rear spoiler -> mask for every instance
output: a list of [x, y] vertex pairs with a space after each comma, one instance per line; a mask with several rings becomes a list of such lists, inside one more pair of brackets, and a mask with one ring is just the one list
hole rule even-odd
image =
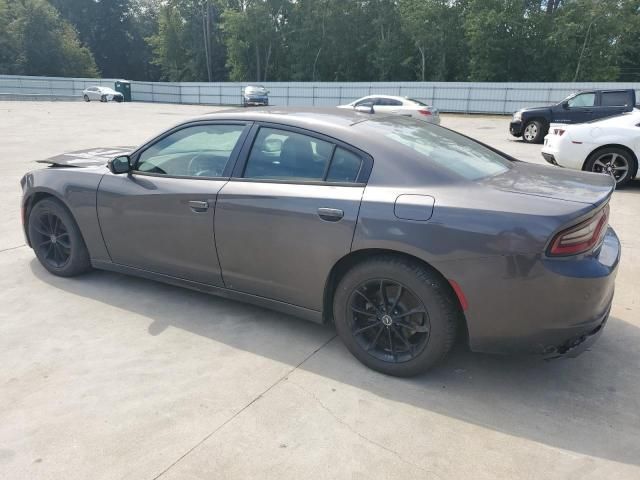
[[109, 160], [118, 156], [129, 154], [134, 151], [135, 147], [125, 146], [108, 147], [85, 149], [61, 154], [42, 160], [37, 160], [37, 163], [42, 163], [49, 164], [53, 166], [64, 167], [85, 167], [106, 165]]

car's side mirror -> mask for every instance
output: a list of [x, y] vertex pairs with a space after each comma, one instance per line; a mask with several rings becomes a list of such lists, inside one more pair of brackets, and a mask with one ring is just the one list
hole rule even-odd
[[564, 101], [563, 103], [562, 101], [562, 106], [565, 110], [569, 109], [569, 103], [568, 101]]
[[110, 171], [115, 174], [122, 174], [130, 172], [132, 167], [131, 164], [131, 158], [127, 155], [123, 155], [114, 158], [110, 160], [107, 165]]
[[373, 104], [361, 104], [354, 107], [354, 110], [365, 113], [371, 113], [371, 114], [375, 113]]

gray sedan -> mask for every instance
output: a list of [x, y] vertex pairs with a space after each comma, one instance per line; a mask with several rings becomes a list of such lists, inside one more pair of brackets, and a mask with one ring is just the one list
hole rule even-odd
[[528, 352], [548, 357], [577, 354], [593, 342], [602, 331], [610, 311], [621, 244], [608, 224], [609, 202], [615, 184], [610, 177], [523, 163], [448, 129], [409, 118], [369, 114], [345, 110], [266, 110], [213, 113], [176, 126], [134, 150], [98, 149], [48, 159], [56, 167], [33, 171], [22, 177], [24, 234], [42, 265], [54, 275], [74, 276], [95, 268], [131, 274], [255, 304], [324, 323], [332, 323], [349, 350], [363, 363], [386, 374], [406, 376], [422, 373], [444, 357], [458, 338], [477, 352]]

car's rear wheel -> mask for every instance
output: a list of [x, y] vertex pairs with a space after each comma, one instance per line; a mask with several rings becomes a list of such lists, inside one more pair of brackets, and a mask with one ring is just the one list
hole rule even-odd
[[351, 353], [363, 363], [373, 369], [389, 375], [402, 376], [413, 376], [424, 372], [441, 360], [448, 352], [453, 344], [460, 313], [460, 308], [447, 283], [434, 271], [425, 266], [400, 257], [390, 256], [381, 256], [357, 265], [347, 272], [339, 283], [334, 296], [334, 321], [339, 335]]
[[89, 255], [85, 244], [76, 222], [68, 211], [58, 200], [51, 198], [46, 198], [35, 204], [30, 213], [28, 221], [29, 239], [39, 261], [49, 272], [59, 276], [69, 277], [83, 273], [91, 269]]
[[538, 120], [534, 120], [526, 123], [524, 127], [522, 136], [523, 140], [527, 143], [542, 143], [543, 138], [546, 133], [544, 124]]
[[85, 102], [89, 102], [90, 100], [89, 96], [85, 94], [84, 97], [83, 96]]
[[615, 179], [618, 188], [625, 186], [630, 181], [635, 177], [638, 166], [636, 161], [630, 153], [622, 149], [614, 147], [609, 147], [597, 151], [590, 155], [585, 165], [587, 171], [609, 175]]

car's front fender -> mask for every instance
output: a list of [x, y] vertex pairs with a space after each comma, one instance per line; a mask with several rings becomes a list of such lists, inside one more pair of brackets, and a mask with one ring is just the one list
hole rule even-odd
[[23, 192], [22, 204], [25, 233], [28, 241], [28, 216], [33, 205], [43, 197], [54, 197], [68, 209], [77, 223], [90, 254], [91, 260], [111, 260], [105, 247], [97, 217], [96, 202], [98, 186], [106, 170], [104, 167], [86, 168], [67, 168], [51, 167], [30, 172], [25, 175], [21, 181]]

